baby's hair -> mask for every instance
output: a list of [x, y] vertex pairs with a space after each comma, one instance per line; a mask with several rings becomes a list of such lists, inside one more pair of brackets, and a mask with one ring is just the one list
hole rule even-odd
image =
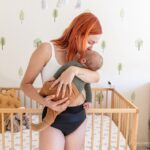
[[101, 68], [103, 64], [103, 57], [97, 52], [92, 50], [91, 52], [87, 53], [85, 57], [86, 59], [86, 64], [88, 68], [94, 71], [95, 71]]

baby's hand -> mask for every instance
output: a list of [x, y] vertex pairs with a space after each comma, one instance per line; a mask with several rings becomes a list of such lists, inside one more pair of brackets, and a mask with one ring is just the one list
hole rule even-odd
[[92, 107], [92, 103], [90, 102], [85, 102], [83, 105], [84, 109], [86, 110]]

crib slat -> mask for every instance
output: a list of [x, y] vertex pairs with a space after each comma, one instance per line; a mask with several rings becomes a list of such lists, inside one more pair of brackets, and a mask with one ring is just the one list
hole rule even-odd
[[14, 150], [14, 134], [13, 121], [13, 113], [11, 113], [11, 149]]
[[[121, 119], [121, 128], [122, 134], [124, 132], [124, 128], [125, 126], [123, 120], [124, 114], [122, 114]], [[121, 104], [121, 108], [123, 108], [124, 107], [122, 102]]]
[[125, 134], [126, 130], [126, 125], [127, 119], [126, 118], [127, 114], [123, 114], [124, 116], [124, 125], [123, 134]]
[[[125, 118], [124, 123], [125, 123], [124, 126], [124, 136], [126, 136], [127, 128], [128, 124], [127, 126], [128, 123], [127, 121], [128, 119], [128, 115], [130, 114], [125, 114]], [[128, 104], [125, 104], [127, 109], [128, 108], [130, 108], [126, 105]]]
[[38, 122], [42, 121], [39, 113], [38, 116]]
[[19, 94], [17, 95], [20, 99], [21, 95], [21, 93], [20, 95], [21, 91], [19, 89], [17, 93]]
[[92, 126], [91, 139], [91, 150], [95, 150], [93, 149], [94, 147], [94, 115], [96, 114], [92, 113]]
[[[113, 103], [113, 109], [115, 109], [116, 105], [116, 96], [117, 95], [113, 94], [114, 96], [112, 97], [114, 97], [113, 101], [112, 105]], [[116, 123], [116, 116], [114, 112], [113, 117], [113, 119]]]
[[24, 107], [26, 107], [26, 95], [24, 93]]
[[32, 128], [31, 130], [32, 117], [31, 112], [29, 115], [30, 128], [30, 150], [32, 150]]
[[117, 141], [117, 150], [119, 150], [120, 142], [120, 123], [121, 117], [121, 113], [119, 113], [118, 120], [118, 128]]
[[[124, 112], [121, 117], [121, 126], [122, 124], [121, 130], [124, 135], [125, 132], [126, 124], [125, 120], [126, 122], [125, 118], [126, 114]], [[125, 105], [122, 101], [121, 106], [123, 108], [125, 108]]]
[[102, 145], [103, 133], [103, 113], [101, 113], [100, 128], [100, 150], [102, 150]]
[[36, 108], [38, 108], [38, 102], [36, 100]]
[[112, 113], [108, 116], [110, 117], [109, 128], [109, 137], [108, 141], [109, 139], [108, 144], [108, 150], [111, 150], [111, 134], [112, 130], [111, 132], [112, 128]]
[[23, 150], [23, 130], [22, 125], [23, 127], [22, 118], [22, 113], [20, 113], [20, 146], [21, 150]]
[[2, 113], [2, 150], [5, 150], [5, 141], [4, 128], [4, 113]]
[[[102, 108], [102, 101], [104, 100], [100, 100], [100, 108]], [[102, 96], [103, 94], [103, 92], [101, 91]]]
[[32, 99], [30, 97], [30, 108], [32, 108]]
[[129, 129], [129, 112], [127, 115], [127, 122], [126, 135], [126, 141], [125, 150], [127, 150], [128, 142]]
[[94, 108], [96, 108], [96, 98], [97, 90], [94, 90]]
[[111, 99], [110, 104], [111, 108], [114, 108], [114, 92], [112, 90], [111, 95]]
[[108, 108], [108, 91], [106, 91], [106, 108]]

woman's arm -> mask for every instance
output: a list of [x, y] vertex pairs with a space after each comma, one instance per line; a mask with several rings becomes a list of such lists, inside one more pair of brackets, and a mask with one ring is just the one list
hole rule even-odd
[[43, 67], [46, 63], [46, 62], [49, 58], [51, 56], [50, 49], [51, 49], [50, 45], [46, 43], [43, 43], [33, 52], [31, 57], [27, 68], [24, 76], [20, 86], [21, 88], [27, 96], [28, 96], [32, 99], [37, 101], [41, 104], [44, 104], [43, 98], [38, 94], [36, 89], [33, 87], [33, 83], [36, 78], [41, 71]]
[[94, 83], [99, 81], [100, 79], [99, 73], [98, 72], [83, 68], [72, 66], [71, 65], [72, 69], [72, 70], [75, 74], [75, 76], [76, 76], [82, 80], [87, 83]]
[[24, 93], [32, 99], [35, 100], [41, 104], [50, 108], [56, 111], [60, 112], [65, 110], [69, 104], [68, 98], [64, 98], [56, 102], [54, 102], [51, 100], [55, 97], [52, 95], [48, 96], [44, 98], [41, 96], [39, 94], [35, 88], [33, 87], [33, 83], [36, 78], [43, 68], [44, 66], [50, 58], [51, 56], [51, 48], [49, 44], [47, 43], [42, 43], [33, 53], [31, 57], [25, 74], [20, 86]]

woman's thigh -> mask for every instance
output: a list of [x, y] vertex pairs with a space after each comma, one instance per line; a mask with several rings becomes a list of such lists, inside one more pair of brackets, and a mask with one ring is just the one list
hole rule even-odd
[[52, 127], [49, 127], [40, 132], [39, 137], [40, 135], [39, 140], [39, 150], [64, 150], [65, 140], [63, 133], [61, 131], [57, 129]]
[[86, 118], [83, 123], [73, 132], [65, 137], [65, 150], [83, 150], [84, 148], [85, 135], [86, 127]]

